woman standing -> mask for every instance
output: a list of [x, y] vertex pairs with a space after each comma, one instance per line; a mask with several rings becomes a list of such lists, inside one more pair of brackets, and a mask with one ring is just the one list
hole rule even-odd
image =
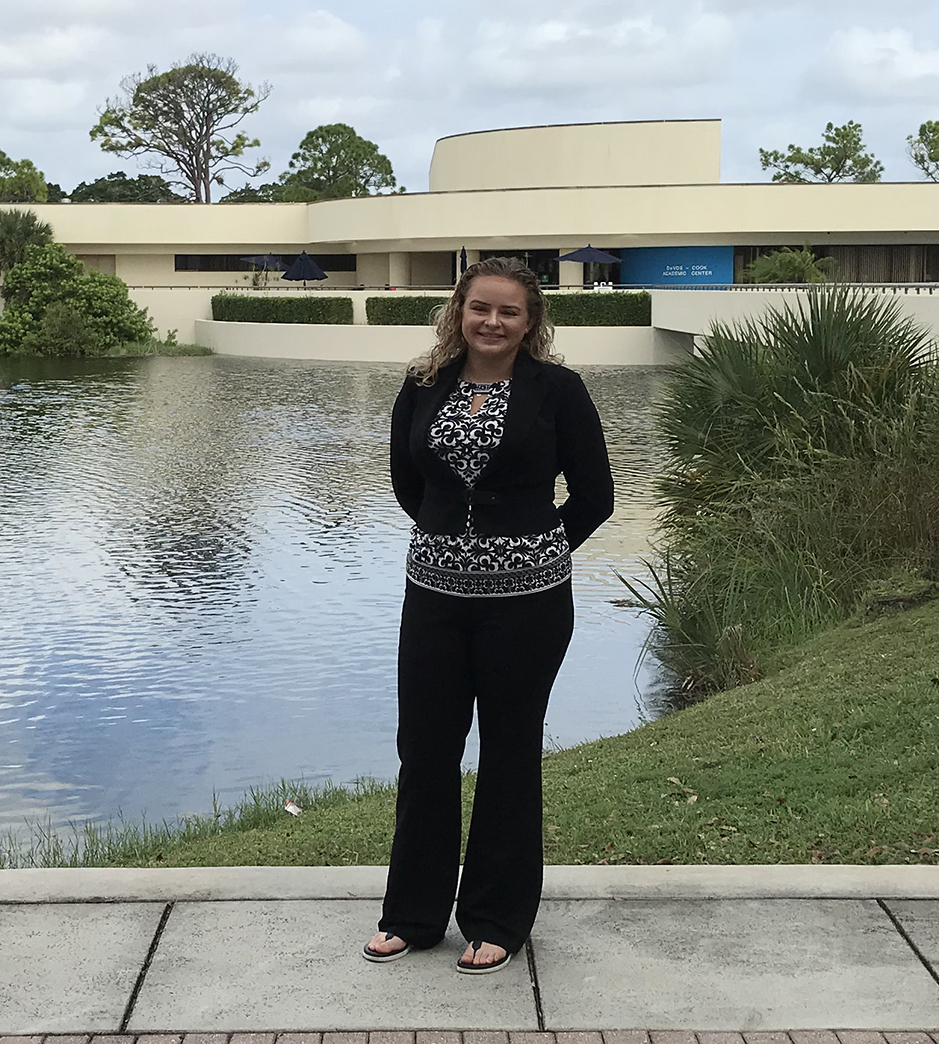
[[[461, 834], [461, 761], [476, 702], [479, 731], [479, 759], [473, 811], [456, 908], [457, 924], [470, 943], [456, 967], [462, 972], [481, 973], [503, 968], [527, 940], [540, 901], [543, 873], [541, 768], [543, 728], [549, 693], [570, 641], [573, 625], [570, 554], [613, 512], [613, 484], [600, 421], [582, 380], [552, 355], [552, 329], [537, 276], [516, 259], [494, 258], [468, 267], [437, 323], [437, 346], [411, 365], [392, 412], [391, 471], [396, 499], [413, 521], [398, 657], [398, 752], [401, 761], [394, 840], [379, 931], [363, 949], [366, 959], [385, 962], [437, 944], [445, 936], [457, 884]], [[554, 505], [555, 479], [563, 472], [569, 496], [558, 509]]]

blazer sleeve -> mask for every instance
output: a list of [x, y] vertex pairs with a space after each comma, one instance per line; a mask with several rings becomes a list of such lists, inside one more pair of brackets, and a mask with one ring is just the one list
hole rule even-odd
[[614, 487], [606, 446], [599, 415], [580, 376], [572, 372], [573, 379], [569, 383], [557, 413], [557, 430], [559, 463], [567, 485], [568, 499], [558, 508], [571, 550], [577, 549], [612, 513]]
[[416, 386], [410, 375], [405, 380], [393, 407], [390, 440], [390, 466], [393, 491], [398, 503], [410, 518], [415, 521], [423, 499], [424, 481], [411, 456], [409, 444], [414, 411]]

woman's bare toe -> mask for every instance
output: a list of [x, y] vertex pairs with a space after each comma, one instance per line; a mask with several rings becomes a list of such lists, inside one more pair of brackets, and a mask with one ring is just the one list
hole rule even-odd
[[468, 944], [461, 959], [464, 964], [485, 965], [494, 963], [505, 957], [507, 952], [504, 948], [484, 942], [475, 953], [472, 944]]
[[369, 949], [379, 953], [391, 953], [396, 952], [404, 948], [406, 944], [402, 938], [383, 932], [379, 932], [372, 938], [368, 944]]

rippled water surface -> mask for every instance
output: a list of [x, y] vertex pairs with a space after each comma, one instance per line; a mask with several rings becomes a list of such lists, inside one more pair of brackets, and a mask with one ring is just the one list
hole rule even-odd
[[[387, 472], [387, 436], [391, 405], [402, 380], [401, 366], [211, 358], [0, 362], [0, 832], [28, 836], [24, 822], [105, 822], [120, 810], [126, 819], [171, 820], [178, 814], [211, 810], [213, 789], [223, 805], [235, 803], [249, 787], [285, 777], [346, 783], [359, 776], [394, 777], [395, 651], [409, 522], [393, 500]], [[628, 730], [650, 716], [639, 695], [649, 678], [633, 674], [647, 625], [611, 602], [625, 593], [611, 568], [637, 573], [651, 525], [650, 484], [658, 462], [650, 434], [650, 407], [662, 381], [655, 369], [588, 367], [582, 371], [604, 421], [617, 487], [617, 513], [574, 557], [577, 628], [549, 706], [546, 740], [563, 746]], [[470, 739], [465, 763], [475, 762], [475, 739]]]

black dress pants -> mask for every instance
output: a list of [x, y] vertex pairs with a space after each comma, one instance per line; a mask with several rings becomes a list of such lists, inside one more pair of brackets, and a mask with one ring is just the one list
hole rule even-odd
[[549, 694], [571, 639], [574, 613], [570, 580], [546, 591], [509, 597], [457, 597], [427, 590], [408, 581], [402, 615], [398, 662], [398, 750], [400, 762], [395, 834], [379, 931], [394, 933], [418, 948], [438, 944], [446, 931], [458, 882], [461, 834], [461, 761], [476, 702], [480, 747], [474, 803], [456, 910], [457, 923], [467, 940], [483, 940], [517, 953], [528, 937], [539, 906], [543, 877], [541, 765], [544, 721]]

